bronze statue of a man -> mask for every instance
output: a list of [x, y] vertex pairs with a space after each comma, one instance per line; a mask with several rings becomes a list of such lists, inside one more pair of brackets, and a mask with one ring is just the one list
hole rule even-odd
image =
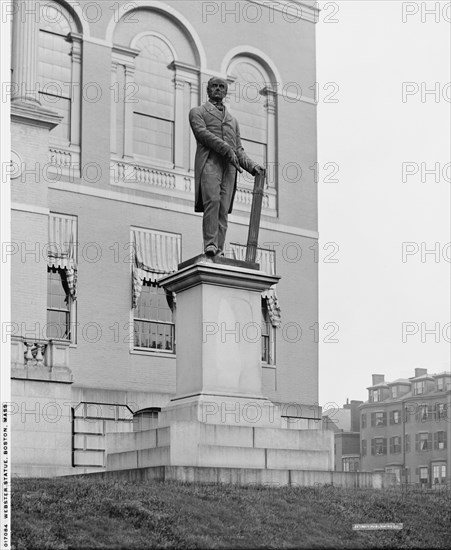
[[224, 246], [228, 220], [228, 214], [232, 211], [237, 179], [237, 171], [242, 172], [242, 168], [253, 175], [265, 170], [248, 157], [242, 147], [238, 122], [227, 110], [223, 102], [228, 90], [228, 85], [225, 79], [214, 77], [208, 81], [207, 92], [209, 99], [204, 105], [191, 109], [189, 116], [190, 124], [197, 142], [197, 148], [195, 160], [195, 212], [204, 212], [203, 219], [203, 237], [205, 254], [209, 256], [222, 255]]

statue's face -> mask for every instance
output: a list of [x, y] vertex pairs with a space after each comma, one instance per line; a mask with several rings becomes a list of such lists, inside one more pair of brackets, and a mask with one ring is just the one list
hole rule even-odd
[[207, 89], [207, 93], [209, 98], [215, 101], [221, 101], [227, 96], [228, 85], [226, 81], [220, 78], [214, 78], [209, 81]]

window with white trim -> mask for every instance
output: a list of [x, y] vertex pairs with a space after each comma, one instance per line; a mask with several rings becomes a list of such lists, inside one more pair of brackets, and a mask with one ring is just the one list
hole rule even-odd
[[141, 349], [158, 351], [171, 353], [175, 353], [175, 322], [173, 312], [173, 307], [171, 302], [172, 296], [156, 283], [146, 282], [142, 287], [141, 293], [136, 307], [134, 311], [134, 345], [135, 349]]
[[428, 467], [424, 466], [426, 467], [419, 467], [419, 481], [424, 484], [428, 483], [429, 479], [429, 474]]
[[370, 390], [370, 402], [378, 402], [381, 400], [381, 396], [380, 391], [379, 389], [373, 389], [375, 390]]
[[51, 141], [60, 143], [67, 146], [71, 144], [79, 145], [80, 109], [81, 59], [81, 37], [78, 33], [78, 27], [71, 13], [58, 3], [50, 0], [40, 4], [38, 58], [39, 98], [43, 106], [57, 113], [64, 118], [50, 133]]
[[435, 484], [441, 484], [446, 483], [446, 464], [442, 464], [438, 463], [440, 464], [433, 464], [432, 469], [432, 482]]
[[395, 411], [390, 411], [390, 424], [399, 424], [401, 421], [401, 411], [399, 410], [393, 410]]
[[447, 432], [442, 430], [435, 433], [435, 443], [434, 447], [439, 450], [442, 450], [447, 448]]
[[431, 434], [427, 433], [418, 433], [417, 436], [418, 446], [417, 450], [424, 451], [430, 450], [431, 448]]
[[435, 406], [436, 416], [436, 420], [440, 420], [445, 418], [446, 416], [446, 408], [445, 403], [436, 403]]
[[420, 395], [424, 394], [425, 390], [425, 384], [426, 384], [425, 380], [421, 380], [414, 383], [414, 395]]
[[133, 265], [132, 270], [132, 297], [134, 340], [134, 349], [167, 353], [175, 353], [175, 295], [161, 287], [158, 281], [164, 276], [176, 271], [181, 260], [181, 235], [167, 232], [138, 228], [132, 228]]
[[49, 218], [49, 240], [47, 248], [47, 315], [46, 336], [50, 339], [65, 339], [76, 343], [76, 304], [77, 282], [77, 217], [62, 214], [50, 213]]
[[141, 37], [134, 47], [140, 51], [135, 60], [135, 76], [136, 92], [134, 96], [135, 103], [133, 109], [133, 152], [135, 156], [170, 163], [174, 163], [174, 135], [175, 101], [174, 70], [167, 68], [174, 59], [174, 54], [167, 42], [158, 36], [150, 34]]
[[401, 437], [399, 436], [395, 436], [390, 438], [390, 454], [396, 454], [401, 453]]
[[[242, 146], [250, 158], [261, 165], [267, 167], [267, 175], [265, 185], [265, 194], [268, 198], [268, 204], [263, 203], [263, 208], [276, 209], [277, 177], [277, 112], [278, 108], [277, 95], [277, 80], [269, 66], [261, 60], [243, 52], [232, 59], [227, 69], [227, 74], [236, 78], [229, 86], [229, 91], [226, 102], [231, 112], [237, 119], [239, 123]], [[253, 178], [249, 173], [238, 174], [238, 188], [246, 188], [253, 184]]]
[[387, 442], [386, 438], [375, 438], [371, 440], [372, 448], [372, 455], [386, 455], [387, 453]]

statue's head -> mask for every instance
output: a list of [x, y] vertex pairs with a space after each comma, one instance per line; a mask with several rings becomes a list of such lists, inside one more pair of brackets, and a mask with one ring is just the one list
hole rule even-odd
[[226, 80], [218, 77], [213, 77], [208, 81], [207, 88], [207, 92], [209, 99], [216, 101], [222, 101], [226, 97], [228, 89], [228, 84]]

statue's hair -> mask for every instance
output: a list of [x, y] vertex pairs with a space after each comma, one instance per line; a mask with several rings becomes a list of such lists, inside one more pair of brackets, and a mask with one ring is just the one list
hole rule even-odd
[[224, 81], [228, 89], [228, 83], [226, 79], [219, 77], [214, 76], [210, 78], [207, 84], [207, 89], [209, 89], [212, 81], [217, 80], [219, 79]]

